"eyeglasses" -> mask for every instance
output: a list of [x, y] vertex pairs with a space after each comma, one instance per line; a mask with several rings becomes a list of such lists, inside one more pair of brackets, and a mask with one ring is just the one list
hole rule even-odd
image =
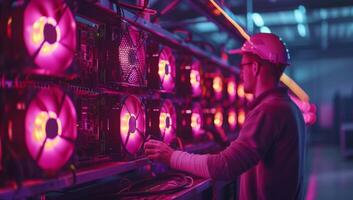
[[239, 64], [239, 67], [242, 69], [244, 66], [253, 64], [253, 62], [249, 62], [247, 63], [243, 63]]

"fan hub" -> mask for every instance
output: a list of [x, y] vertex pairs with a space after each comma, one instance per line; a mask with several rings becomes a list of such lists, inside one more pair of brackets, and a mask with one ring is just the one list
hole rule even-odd
[[129, 121], [129, 133], [134, 133], [136, 130], [136, 118], [134, 116], [130, 116]]
[[57, 121], [55, 118], [49, 118], [46, 124], [46, 136], [51, 139], [55, 138], [58, 134], [58, 127], [59, 129]]
[[171, 121], [169, 116], [167, 116], [166, 119], [166, 128], [169, 128], [171, 124]]
[[130, 49], [128, 53], [128, 58], [129, 62], [131, 65], [135, 65], [137, 61], [136, 54], [135, 50], [136, 51], [137, 50], [131, 49]]
[[167, 64], [165, 64], [165, 73], [167, 76], [170, 72], [170, 66]]
[[45, 41], [49, 43], [50, 44], [54, 44], [57, 40], [57, 36], [56, 27], [53, 25], [49, 23], [46, 23], [44, 27], [43, 33], [44, 31], [44, 37]]

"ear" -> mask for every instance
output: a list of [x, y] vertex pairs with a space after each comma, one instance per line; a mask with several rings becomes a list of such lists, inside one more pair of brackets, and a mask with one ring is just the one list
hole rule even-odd
[[260, 64], [258, 62], [254, 62], [252, 66], [252, 71], [255, 76], [258, 76], [260, 72]]

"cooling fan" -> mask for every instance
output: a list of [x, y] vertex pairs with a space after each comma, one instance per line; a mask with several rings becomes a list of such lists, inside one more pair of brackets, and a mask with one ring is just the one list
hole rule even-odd
[[159, 58], [158, 69], [158, 73], [160, 80], [162, 90], [163, 89], [169, 92], [174, 90], [175, 84], [175, 78], [176, 74], [175, 69], [175, 59], [170, 48], [164, 47], [161, 52]]
[[57, 171], [66, 163], [73, 153], [74, 147], [74, 142], [77, 136], [76, 123], [76, 114], [74, 106], [68, 96], [64, 92], [57, 88], [52, 88], [50, 89], [42, 89], [30, 103], [27, 110], [25, 120], [25, 139], [27, 148], [31, 156], [37, 163], [40, 168], [47, 171]]
[[240, 127], [241, 126], [244, 124], [246, 116], [246, 113], [244, 109], [242, 107], [240, 110], [239, 108], [237, 121]]
[[120, 136], [122, 144], [124, 148], [129, 154], [134, 155], [139, 151], [143, 144], [145, 139], [146, 126], [145, 125], [146, 120], [144, 108], [141, 102], [137, 97], [133, 96], [128, 96], [123, 100], [123, 104], [120, 113]]
[[201, 78], [200, 67], [201, 69], [200, 62], [198, 61], [196, 61], [192, 63], [190, 71], [189, 79], [192, 91], [193, 96], [200, 96], [201, 92]]
[[178, 137], [182, 139], [186, 144], [190, 143], [191, 144], [200, 141], [204, 139], [206, 135], [205, 132], [204, 119], [204, 115], [203, 110], [200, 103], [195, 102], [191, 104], [181, 105], [180, 106], [177, 110], [179, 110], [177, 119], [178, 121], [177, 133]]
[[177, 128], [176, 119], [176, 114], [174, 106], [172, 102], [168, 100], [165, 100], [163, 104], [160, 111], [159, 120], [159, 128], [162, 135], [162, 138], [165, 143], [170, 144], [176, 139], [176, 126]]
[[[9, 16], [7, 20], [7, 26], [6, 33], [10, 48], [14, 49], [7, 51], [15, 55], [9, 56], [20, 60], [29, 60], [29, 63], [22, 63], [26, 65], [32, 63], [36, 64], [35, 71], [39, 73], [62, 73], [69, 67], [72, 61], [76, 47], [76, 26], [74, 18], [67, 4], [61, 0], [50, 0], [46, 1], [36, 0], [32, 0], [27, 4], [25, 6], [24, 11], [18, 12], [13, 12], [14, 14]], [[26, 49], [26, 57], [19, 56], [20, 49]]]
[[224, 84], [223, 81], [223, 77], [221, 73], [217, 71], [218, 72], [206, 72], [205, 75], [204, 85], [203, 90], [203, 94], [209, 101], [213, 102], [221, 100], [223, 97], [223, 88]]
[[237, 93], [236, 92], [237, 86], [235, 78], [229, 78], [227, 81], [227, 93], [228, 99], [230, 102], [234, 102], [236, 98]]
[[233, 132], [234, 131], [236, 130], [237, 124], [237, 114], [235, 110], [236, 109], [231, 108], [228, 110], [227, 117], [227, 121], [228, 129]]
[[[33, 160], [34, 164], [42, 170], [51, 174], [56, 172], [64, 166], [70, 158], [74, 150], [75, 141], [77, 137], [76, 120], [76, 112], [73, 104], [70, 99], [62, 90], [57, 87], [41, 88], [28, 103], [21, 97], [16, 97], [9, 99], [14, 104], [9, 112], [9, 118], [7, 122], [7, 136], [12, 148], [25, 160], [29, 158]], [[27, 96], [31, 92], [28, 90], [22, 93]], [[18, 94], [20, 91], [14, 91]]]
[[221, 107], [217, 107], [215, 111], [213, 122], [214, 126], [218, 129], [221, 129], [223, 126], [224, 119], [223, 116], [223, 109]]
[[194, 137], [198, 137], [204, 133], [204, 130], [202, 129], [203, 121], [202, 109], [200, 104], [196, 103], [193, 106], [191, 114], [191, 120], [190, 125], [192, 129], [192, 132]]
[[123, 34], [119, 45], [118, 56], [119, 63], [120, 69], [120, 81], [124, 84], [135, 86], [144, 86], [145, 84], [146, 68], [145, 49], [146, 33], [138, 30], [135, 27], [126, 25], [126, 30]]
[[214, 92], [215, 98], [219, 100], [222, 99], [223, 93], [223, 83], [222, 76], [219, 74], [218, 74], [213, 78], [212, 83], [212, 87]]

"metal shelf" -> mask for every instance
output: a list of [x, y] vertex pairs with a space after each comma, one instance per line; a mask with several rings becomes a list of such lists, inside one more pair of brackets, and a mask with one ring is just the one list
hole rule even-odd
[[[76, 174], [75, 178], [72, 173], [68, 172], [64, 174], [54, 178], [48, 179], [32, 179], [24, 181], [22, 187], [17, 187], [13, 182], [8, 184], [9, 186], [0, 189], [0, 200], [13, 199], [20, 199], [32, 196], [40, 195], [49, 191], [55, 191], [71, 187], [105, 178], [124, 173], [132, 170], [137, 169], [151, 163], [151, 161], [147, 158], [142, 158], [137, 160], [126, 162], [110, 162], [99, 165], [81, 169], [80, 168]], [[187, 146], [184, 151], [196, 153], [209, 149], [214, 148], [218, 146], [215, 142], [208, 142]], [[204, 182], [199, 186], [202, 186], [209, 182]]]
[[150, 161], [146, 158], [136, 160], [127, 162], [115, 162], [105, 163], [101, 165], [79, 170], [76, 174], [76, 182], [74, 182], [74, 177], [71, 173], [67, 173], [61, 176], [54, 178], [45, 180], [41, 179], [26, 180], [21, 187], [17, 188], [14, 184], [10, 184], [14, 186], [9, 186], [4, 188], [0, 188], [0, 199], [4, 200], [9, 199], [21, 199], [32, 196], [39, 195], [46, 192], [51, 191], [55, 191], [70, 187], [104, 178], [123, 173], [136, 169], [150, 163]]
[[238, 67], [230, 65], [229, 63], [216, 56], [212, 53], [205, 51], [197, 46], [191, 43], [185, 41], [177, 35], [166, 30], [159, 25], [150, 22], [140, 17], [138, 17], [134, 14], [126, 10], [122, 9], [122, 16], [117, 15], [116, 11], [110, 9], [102, 6], [98, 4], [89, 3], [84, 1], [80, 1], [78, 13], [80, 15], [91, 17], [92, 13], [102, 13], [102, 15], [97, 16], [103, 21], [107, 20], [111, 23], [117, 23], [121, 18], [126, 21], [136, 26], [141, 29], [151, 33], [166, 43], [175, 47], [191, 53], [197, 57], [208, 61], [226, 70], [228, 70], [234, 73], [240, 73], [240, 69]]

